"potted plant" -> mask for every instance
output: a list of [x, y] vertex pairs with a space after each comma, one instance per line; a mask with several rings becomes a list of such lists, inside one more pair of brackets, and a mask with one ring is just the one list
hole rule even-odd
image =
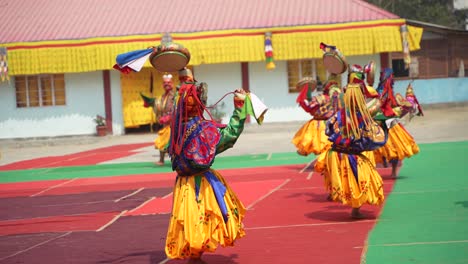
[[94, 120], [96, 124], [96, 129], [98, 137], [99, 136], [105, 136], [107, 133], [107, 127], [105, 122], [105, 118], [99, 115], [96, 115], [96, 118]]

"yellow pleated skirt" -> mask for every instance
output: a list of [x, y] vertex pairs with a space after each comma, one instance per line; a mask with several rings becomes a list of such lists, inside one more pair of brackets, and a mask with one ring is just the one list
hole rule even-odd
[[418, 153], [419, 153], [419, 148], [412, 136], [411, 136], [401, 124], [398, 124], [389, 129], [388, 134], [388, 139], [384, 146], [374, 151], [375, 157], [377, 163], [383, 163], [383, 156], [387, 161], [394, 160], [403, 160], [404, 158], [408, 158]]
[[166, 151], [170, 138], [171, 130], [169, 125], [168, 125], [166, 126], [165, 126], [158, 131], [158, 135], [154, 142], [155, 148], [161, 151]]
[[328, 140], [328, 138], [325, 133], [325, 120], [316, 120], [312, 119], [303, 125], [296, 133], [291, 142], [296, 146], [298, 152], [304, 155], [308, 155], [312, 153], [316, 155], [322, 153], [327, 146], [331, 144]]
[[325, 187], [329, 193], [332, 200], [337, 201], [355, 208], [360, 208], [363, 204], [378, 205], [382, 204], [384, 200], [383, 181], [371, 160], [363, 154], [359, 155], [355, 155], [357, 159], [357, 181], [348, 158], [348, 154], [341, 154], [335, 151], [329, 150], [319, 156], [314, 168], [316, 172], [322, 173], [324, 177]]
[[223, 216], [219, 207], [213, 190], [207, 179], [202, 175], [201, 180], [199, 194], [197, 200], [195, 188], [195, 176], [182, 177], [178, 177], [173, 192], [173, 205], [167, 234], [165, 251], [168, 257], [174, 259], [196, 258], [201, 256], [203, 252], [214, 252], [219, 245], [224, 247], [229, 246], [233, 246], [236, 239], [242, 238], [245, 234], [242, 222], [246, 211], [245, 207], [228, 185], [222, 176], [216, 170], [210, 170], [226, 187], [226, 191], [224, 198], [228, 213], [228, 220], [224, 221]]

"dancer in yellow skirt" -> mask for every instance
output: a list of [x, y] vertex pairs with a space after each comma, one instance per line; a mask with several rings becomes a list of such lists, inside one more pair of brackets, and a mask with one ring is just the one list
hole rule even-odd
[[156, 121], [162, 126], [158, 131], [158, 135], [154, 142], [155, 149], [159, 150], [159, 159], [156, 163], [156, 165], [163, 166], [165, 157], [169, 143], [171, 131], [170, 129], [170, 125], [174, 102], [174, 98], [175, 92], [171, 74], [164, 74], [163, 77], [163, 87], [165, 91], [163, 95], [159, 98], [151, 98], [147, 97], [142, 94], [141, 95], [144, 101], [144, 107], [152, 107], [156, 117]]
[[173, 205], [167, 234], [165, 251], [168, 257], [174, 259], [187, 259], [191, 262], [202, 263], [201, 257], [204, 252], [214, 252], [218, 246], [233, 246], [236, 240], [244, 236], [243, 220], [246, 210], [243, 204], [229, 186], [220, 173], [210, 168], [216, 155], [233, 146], [243, 130], [246, 116], [246, 109], [243, 105], [247, 94], [241, 89], [236, 91], [234, 98], [234, 111], [227, 125], [220, 125], [215, 122], [204, 118], [206, 100], [207, 86], [194, 82], [184, 82], [179, 88], [171, 128], [171, 140], [168, 151], [171, 158], [173, 170], [177, 171], [177, 176], [173, 192]]
[[[411, 103], [406, 100], [400, 99], [394, 95], [393, 86], [393, 72], [391, 68], [387, 68], [382, 70], [380, 77], [380, 82], [377, 90], [380, 96], [382, 114], [386, 119], [391, 118], [393, 119], [393, 123], [390, 127], [388, 133], [388, 141], [383, 147], [375, 150], [376, 163], [383, 163], [385, 167], [389, 161], [392, 167], [392, 177], [396, 178], [396, 172], [399, 161], [419, 153], [419, 148], [414, 139], [399, 121], [401, 117], [404, 108], [412, 107]], [[387, 120], [388, 123], [391, 120]]]
[[321, 154], [314, 167], [315, 171], [324, 174], [331, 199], [352, 207], [351, 217], [358, 219], [366, 217], [360, 211], [362, 204], [379, 205], [384, 202], [383, 182], [373, 163], [364, 153], [380, 147], [384, 144], [387, 138], [385, 132], [374, 120], [366, 104], [366, 100], [363, 94], [367, 92], [364, 82], [364, 73], [358, 65], [349, 68], [349, 81], [344, 93], [340, 95], [338, 110], [335, 115], [328, 120], [326, 133], [332, 143], [331, 149]]
[[[308, 165], [313, 168], [318, 159], [324, 159], [322, 154], [330, 149], [331, 143], [325, 133], [325, 128], [326, 120], [335, 114], [337, 106], [338, 97], [341, 93], [341, 89], [337, 81], [338, 75], [331, 75], [325, 84], [324, 83], [323, 93], [312, 97], [312, 91], [315, 90], [315, 81], [308, 78], [305, 78], [299, 82], [297, 86], [301, 91], [297, 99], [297, 101], [302, 108], [313, 116], [313, 118], [302, 126], [296, 133], [292, 141], [297, 149], [297, 153], [304, 156], [307, 156], [312, 153], [318, 155], [316, 159]], [[324, 178], [325, 185], [327, 189], [331, 184], [329, 178], [325, 177]], [[331, 200], [330, 194], [326, 199]]]
[[297, 89], [301, 91], [296, 101], [303, 109], [305, 111], [313, 116], [312, 119], [305, 123], [296, 133], [291, 142], [297, 147], [297, 153], [304, 156], [308, 156], [312, 153], [318, 155], [328, 148], [331, 143], [328, 140], [328, 138], [325, 134], [325, 121], [332, 116], [335, 112], [333, 104], [333, 98], [337, 98], [338, 94], [342, 92], [337, 81], [335, 81], [337, 75], [332, 75], [324, 85], [323, 93], [312, 97], [312, 93], [316, 88], [316, 81], [309, 77], [304, 78], [296, 84]]

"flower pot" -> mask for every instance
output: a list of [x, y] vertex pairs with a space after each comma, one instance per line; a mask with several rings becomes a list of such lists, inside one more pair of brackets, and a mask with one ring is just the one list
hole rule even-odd
[[105, 126], [96, 126], [97, 136], [106, 136], [107, 134], [107, 127]]

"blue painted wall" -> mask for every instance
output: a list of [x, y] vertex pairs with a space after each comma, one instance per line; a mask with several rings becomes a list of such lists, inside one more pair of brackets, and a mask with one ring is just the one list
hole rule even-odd
[[[468, 76], [463, 78], [448, 78], [419, 80], [415, 80], [412, 84], [415, 93], [418, 99], [421, 104], [450, 103], [461, 102], [468, 101]], [[394, 89], [396, 93], [400, 93], [404, 95], [407, 87], [410, 80], [406, 80], [402, 81], [395, 81]]]

